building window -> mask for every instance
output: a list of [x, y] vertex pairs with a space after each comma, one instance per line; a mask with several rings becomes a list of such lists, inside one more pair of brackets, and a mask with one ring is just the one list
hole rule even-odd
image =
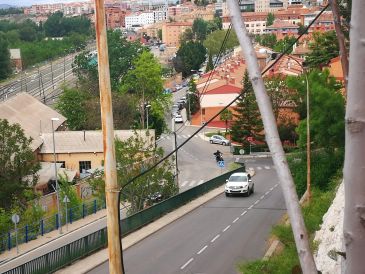
[[61, 168], [65, 168], [65, 161], [58, 161], [55, 163], [61, 163], [61, 165], [62, 163]]
[[205, 115], [205, 108], [202, 108], [202, 115]]
[[79, 161], [79, 169], [80, 173], [86, 173], [86, 169], [87, 170], [91, 169], [91, 161]]

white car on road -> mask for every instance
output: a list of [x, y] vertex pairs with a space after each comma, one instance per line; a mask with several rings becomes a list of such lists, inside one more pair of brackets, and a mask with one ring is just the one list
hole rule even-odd
[[174, 120], [176, 124], [177, 123], [183, 123], [183, 120], [182, 115], [176, 115]]
[[254, 193], [254, 184], [252, 181], [250, 174], [245, 172], [241, 172], [237, 173], [233, 173], [226, 182], [225, 189], [225, 195], [227, 196], [235, 194], [245, 194], [248, 196]]
[[209, 140], [211, 144], [216, 143], [216, 144], [220, 144], [225, 146], [230, 145], [230, 141], [224, 137], [220, 135], [212, 135]]

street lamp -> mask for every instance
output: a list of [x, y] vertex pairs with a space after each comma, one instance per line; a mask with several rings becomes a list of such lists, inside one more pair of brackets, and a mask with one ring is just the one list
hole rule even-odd
[[187, 91], [186, 95], [187, 93], [188, 108], [188, 120], [191, 121], [191, 116], [190, 103], [191, 97], [190, 97], [193, 93], [189, 91]]
[[58, 183], [57, 172], [56, 155], [55, 150], [55, 145], [54, 126], [54, 121], [59, 121], [59, 118], [51, 118], [52, 128], [53, 146], [54, 161], [55, 177], [55, 181], [56, 187], [55, 192], [56, 190], [57, 203], [58, 219], [59, 229], [59, 233], [62, 234], [62, 226], [61, 219], [60, 202], [59, 187]]
[[152, 105], [148, 104], [145, 106], [146, 110], [146, 119], [147, 117], [146, 127], [148, 130], [149, 126], [149, 108], [151, 108], [151, 106]]
[[309, 105], [310, 107], [309, 94], [309, 82], [307, 72], [304, 65], [302, 64], [297, 60], [289, 56], [288, 56], [291, 60], [295, 61], [302, 69], [305, 77], [306, 85], [306, 107], [307, 123], [306, 127], [307, 137], [306, 151], [307, 155], [307, 190], [306, 190], [308, 197], [309, 201], [311, 198], [311, 166], [310, 168], [311, 160], [311, 152], [310, 131], [310, 112]]

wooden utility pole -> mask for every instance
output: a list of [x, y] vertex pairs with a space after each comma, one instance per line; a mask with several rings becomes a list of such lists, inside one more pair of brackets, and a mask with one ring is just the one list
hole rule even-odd
[[104, 161], [105, 189], [107, 217], [108, 247], [109, 255], [109, 273], [116, 274], [124, 274], [123, 268], [119, 218], [118, 210], [119, 196], [119, 189], [117, 181], [117, 176], [115, 152], [114, 138], [112, 103], [110, 77], [107, 38], [105, 16], [104, 0], [95, 0], [95, 8], [96, 22], [95, 22], [98, 57], [98, 66], [102, 125], [103, 139]]
[[308, 237], [301, 211], [298, 198], [292, 176], [290, 172], [283, 148], [279, 136], [276, 124], [276, 120], [274, 116], [270, 99], [266, 92], [265, 87], [258, 64], [255, 51], [253, 47], [242, 18], [237, 0], [227, 0], [231, 20], [245, 58], [249, 74], [263, 121], [267, 142], [270, 149], [282, 188], [287, 209], [293, 232], [301, 267], [304, 274], [314, 274], [318, 272], [310, 249]]
[[336, 32], [339, 45], [341, 62], [342, 67], [345, 86], [346, 93], [347, 93], [348, 77], [348, 71], [349, 67], [348, 54], [345, 43], [345, 37], [343, 32], [341, 28], [341, 19], [338, 7], [337, 1], [335, 0], [329, 0], [332, 11], [334, 19], [335, 29]]
[[344, 224], [344, 230], [343, 235], [346, 249], [345, 272], [350, 274], [357, 273], [364, 273], [365, 228], [365, 185], [364, 181], [365, 175], [365, 95], [364, 91], [365, 83], [365, 13], [365, 0], [352, 1], [351, 29], [350, 34], [350, 56], [349, 75], [345, 127], [345, 156], [344, 173], [345, 195]]

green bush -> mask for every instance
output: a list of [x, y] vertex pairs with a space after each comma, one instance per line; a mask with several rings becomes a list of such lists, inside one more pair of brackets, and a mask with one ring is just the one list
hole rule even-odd
[[[344, 158], [344, 154], [343, 150], [339, 149], [337, 150], [322, 150], [312, 151], [311, 156], [311, 185], [318, 188], [323, 191], [329, 190], [329, 186], [330, 180], [336, 173], [338, 169], [342, 167], [343, 162]], [[288, 161], [294, 180], [296, 187], [297, 192], [299, 197], [303, 195], [306, 190], [307, 186], [307, 166], [306, 162], [307, 160], [306, 153], [303, 151], [288, 156]]]

